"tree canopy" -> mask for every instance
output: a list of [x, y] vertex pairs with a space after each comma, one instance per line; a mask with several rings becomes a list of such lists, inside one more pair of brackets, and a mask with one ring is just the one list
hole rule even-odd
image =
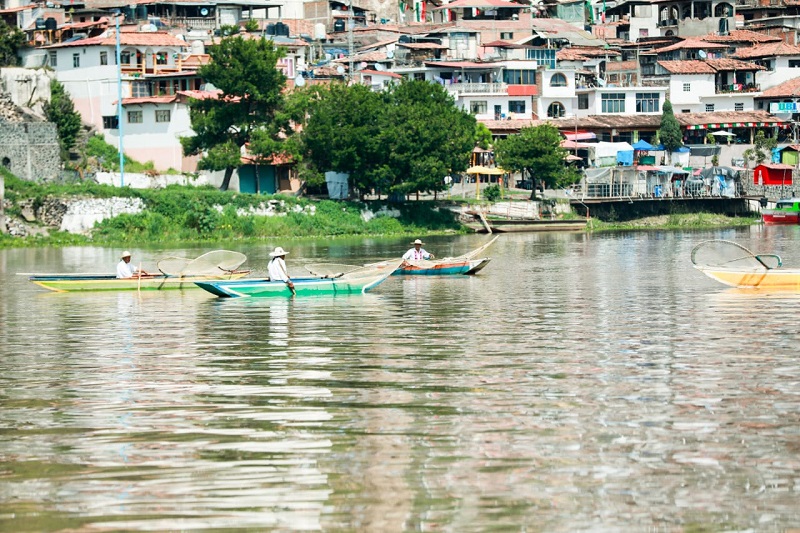
[[15, 26], [10, 26], [4, 21], [0, 19], [0, 67], [15, 66], [18, 64], [18, 60], [17, 51], [26, 43], [26, 36], [20, 29]]
[[529, 176], [533, 183], [531, 198], [536, 199], [536, 183], [540, 181], [550, 188], [562, 187], [573, 183], [578, 179], [578, 175], [573, 168], [568, 166], [566, 162], [567, 151], [561, 146], [562, 138], [557, 128], [549, 124], [521, 129], [519, 133], [497, 141], [494, 148], [497, 165], [508, 171], [520, 172], [523, 177]]
[[663, 145], [667, 152], [672, 152], [683, 146], [683, 141], [679, 122], [674, 115], [672, 106], [668, 99], [663, 104], [661, 121], [658, 133], [660, 141]]
[[226, 190], [234, 169], [241, 165], [241, 148], [252, 142], [251, 152], [259, 156], [269, 156], [279, 151], [284, 145], [283, 138], [290, 134], [290, 116], [282, 111], [286, 78], [282, 71], [276, 68], [277, 63], [285, 54], [283, 49], [276, 49], [272, 41], [265, 39], [246, 40], [240, 36], [226, 37], [216, 46], [208, 50], [212, 61], [198, 69], [198, 75], [221, 91], [219, 97], [193, 100], [189, 104], [192, 129], [196, 135], [181, 139], [185, 155], [202, 155], [197, 168], [209, 170], [226, 170], [221, 189]]
[[351, 177], [350, 183], [363, 195], [371, 190], [386, 193], [438, 192], [446, 189], [444, 178], [448, 174], [465, 170], [469, 162], [469, 154], [475, 142], [476, 121], [472, 115], [456, 107], [454, 100], [441, 85], [423, 81], [405, 81], [377, 94], [367, 86], [335, 84], [307, 89], [315, 95], [309, 99], [309, 118], [303, 129], [302, 138], [307, 161], [319, 174], [327, 171], [348, 172]]

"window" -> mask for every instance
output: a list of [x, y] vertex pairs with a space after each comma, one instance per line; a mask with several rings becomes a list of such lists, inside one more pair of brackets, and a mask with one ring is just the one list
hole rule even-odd
[[556, 73], [551, 76], [550, 82], [550, 87], [567, 87], [567, 79], [565, 75], [560, 73]]
[[734, 110], [737, 111], [744, 111], [744, 104], [742, 103], [735, 103], [734, 106]]
[[425, 81], [425, 74], [423, 73], [414, 73], [414, 78], [412, 78], [416, 81]]
[[509, 109], [509, 113], [525, 113], [526, 107], [526, 102], [523, 100], [517, 101], [511, 99], [508, 103]]
[[134, 124], [138, 124], [143, 123], [143, 115], [142, 111], [128, 111], [127, 115], [128, 119], [128, 123]]
[[170, 110], [155, 110], [155, 121], [158, 123], [166, 123], [170, 122], [171, 114]]
[[475, 115], [487, 113], [488, 106], [487, 105], [487, 101], [472, 101], [470, 104], [471, 113]]
[[681, 113], [689, 113], [692, 111], [689, 109], [683, 109], [682, 108]]
[[108, 53], [105, 51], [101, 51], [100, 54], [100, 65], [108, 65]]
[[625, 93], [603, 93], [601, 100], [601, 108], [602, 113], [625, 113]]
[[660, 111], [659, 93], [636, 93], [636, 113], [654, 113]]
[[131, 85], [131, 97], [147, 97], [151, 96], [150, 90], [150, 86], [148, 82], [132, 82]]
[[156, 55], [156, 65], [167, 65], [168, 63], [168, 56], [166, 52], [158, 52]]
[[79, 68], [80, 66], [80, 56], [78, 53], [74, 53], [72, 57], [73, 57], [73, 67], [75, 68]]
[[547, 116], [550, 118], [559, 118], [565, 116], [565, 108], [562, 104], [558, 102], [554, 102], [548, 107], [547, 112]]
[[501, 32], [500, 35], [500, 39], [503, 40], [511, 40], [515, 37], [513, 32]]
[[124, 51], [120, 53], [120, 62], [121, 64], [130, 65], [131, 59], [131, 55], [129, 51]]
[[52, 67], [57, 67], [57, 52], [55, 51], [49, 51], [49, 65]]
[[115, 116], [103, 116], [103, 128], [111, 130], [112, 129], [119, 129], [119, 125], [118, 116], [114, 115]]
[[705, 111], [708, 112], [714, 112], [715, 108], [715, 104], [706, 104], [705, 107]]
[[691, 92], [691, 83], [683, 83], [683, 92]]
[[578, 109], [585, 110], [589, 108], [589, 95], [587, 94], [579, 94], [578, 97]]
[[789, 60], [788, 63], [788, 67], [793, 68], [800, 68], [800, 60]]
[[536, 85], [536, 70], [525, 70], [507, 69], [503, 71], [503, 82], [509, 84], [515, 84]]

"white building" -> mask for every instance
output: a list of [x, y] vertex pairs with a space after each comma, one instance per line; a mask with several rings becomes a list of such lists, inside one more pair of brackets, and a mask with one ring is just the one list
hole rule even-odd
[[733, 59], [709, 59], [711, 60], [661, 61], [657, 63], [657, 75], [668, 75], [669, 97], [675, 113], [688, 113], [730, 111], [754, 111], [754, 99], [760, 95], [760, 88], [756, 80], [756, 72], [765, 70], [763, 66]]

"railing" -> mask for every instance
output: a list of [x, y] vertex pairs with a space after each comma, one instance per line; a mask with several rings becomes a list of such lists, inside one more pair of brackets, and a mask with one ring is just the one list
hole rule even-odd
[[177, 17], [166, 19], [165, 21], [168, 25], [178, 27], [183, 27], [195, 29], [217, 29], [217, 22], [215, 17], [211, 16], [209, 17]]
[[456, 84], [446, 85], [447, 91], [463, 94], [467, 93], [474, 94], [507, 94], [508, 88], [508, 84], [502, 83], [454, 83]]
[[726, 84], [716, 86], [716, 94], [739, 93], [748, 93], [761, 92], [760, 84]]

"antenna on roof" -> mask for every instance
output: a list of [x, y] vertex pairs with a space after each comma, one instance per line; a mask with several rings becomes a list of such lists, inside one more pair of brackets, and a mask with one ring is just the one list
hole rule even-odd
[[706, 59], [707, 57], [707, 53], [702, 49], [698, 51], [698, 56], [702, 59]]

